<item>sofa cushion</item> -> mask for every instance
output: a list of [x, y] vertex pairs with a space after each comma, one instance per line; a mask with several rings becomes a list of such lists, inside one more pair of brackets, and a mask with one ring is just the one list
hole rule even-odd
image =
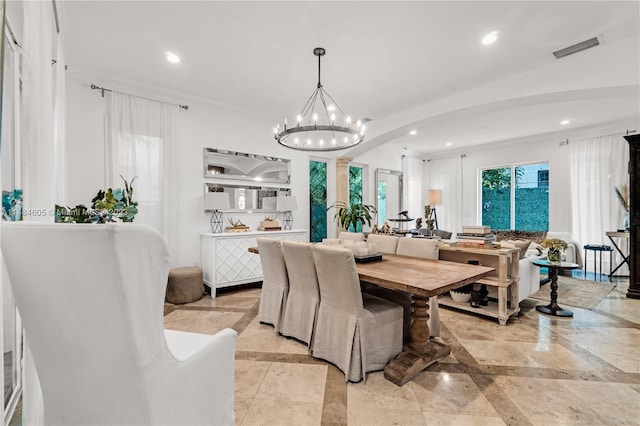
[[511, 230], [497, 230], [493, 232], [497, 235], [496, 236], [497, 241], [506, 240], [527, 240], [535, 242], [541, 244], [546, 238], [546, 232], [542, 231], [533, 231]]
[[511, 245], [515, 248], [519, 248], [520, 252], [519, 258], [522, 259], [524, 258], [531, 243], [531, 241], [527, 240], [508, 240], [500, 242], [500, 244], [506, 243]]

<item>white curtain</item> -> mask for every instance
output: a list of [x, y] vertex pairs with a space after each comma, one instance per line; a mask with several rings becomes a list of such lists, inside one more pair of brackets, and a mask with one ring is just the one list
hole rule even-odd
[[407, 211], [410, 218], [424, 217], [424, 202], [425, 196], [422, 183], [423, 179], [423, 160], [405, 156], [402, 158], [403, 184], [403, 202], [402, 209]]
[[[628, 168], [629, 154], [628, 145], [621, 134], [609, 135], [570, 142], [570, 161], [572, 221], [572, 232], [575, 239], [583, 244], [611, 244], [605, 233], [609, 231], [615, 231], [621, 227], [624, 211], [615, 193], [615, 188], [629, 183]], [[608, 263], [608, 259], [603, 259], [603, 263]]]
[[58, 33], [56, 39], [56, 50], [55, 54], [56, 62], [54, 65], [54, 114], [53, 118], [54, 134], [54, 168], [55, 184], [54, 193], [56, 204], [67, 205], [66, 194], [66, 184], [67, 180], [66, 171], [66, 154], [65, 150], [66, 142], [66, 96], [65, 59], [63, 46], [62, 35]]
[[54, 217], [52, 213], [55, 202], [55, 160], [54, 127], [53, 68], [52, 66], [54, 36], [55, 30], [53, 19], [52, 6], [50, 2], [24, 2], [23, 28], [24, 38], [22, 46], [22, 121], [21, 125], [22, 177], [25, 219], [53, 223]]
[[113, 91], [108, 95], [108, 125], [106, 163], [108, 185], [113, 188], [124, 188], [124, 183], [120, 175], [129, 182], [136, 178], [133, 184], [133, 199], [138, 202], [139, 213], [133, 222], [152, 227], [162, 234], [168, 242], [172, 256], [172, 266], [175, 266], [178, 250], [179, 196], [178, 185], [180, 161], [177, 137], [179, 106], [121, 93]]
[[462, 229], [462, 202], [463, 198], [462, 185], [462, 157], [457, 156], [449, 158], [432, 160], [427, 163], [425, 180], [427, 189], [438, 189], [442, 191], [442, 205], [437, 207], [437, 212], [439, 229], [445, 230], [453, 233], [453, 236]]

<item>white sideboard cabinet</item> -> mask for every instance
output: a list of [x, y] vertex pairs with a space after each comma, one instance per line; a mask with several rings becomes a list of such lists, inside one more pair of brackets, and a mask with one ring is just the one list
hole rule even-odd
[[257, 237], [264, 237], [277, 238], [281, 240], [304, 242], [308, 241], [306, 230], [284, 230], [282, 231], [261, 231], [234, 233], [229, 232], [221, 233], [209, 233], [201, 234], [201, 259], [205, 285], [211, 288], [211, 297], [216, 298], [216, 289], [254, 282], [261, 281], [263, 274], [259, 255], [248, 252], [248, 248], [257, 246]]

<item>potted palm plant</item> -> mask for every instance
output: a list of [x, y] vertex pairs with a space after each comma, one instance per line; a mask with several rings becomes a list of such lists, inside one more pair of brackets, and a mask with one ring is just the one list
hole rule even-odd
[[375, 207], [371, 205], [359, 204], [352, 204], [350, 205], [341, 201], [337, 201], [328, 208], [327, 210], [335, 208], [336, 212], [334, 216], [334, 221], [338, 221], [338, 224], [343, 228], [347, 230], [351, 228], [355, 231], [358, 227], [358, 224], [371, 226], [371, 222], [373, 217], [377, 212]]

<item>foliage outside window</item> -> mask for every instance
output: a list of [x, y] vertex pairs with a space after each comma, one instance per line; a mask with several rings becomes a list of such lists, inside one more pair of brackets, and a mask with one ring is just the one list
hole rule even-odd
[[481, 183], [482, 199], [481, 203], [482, 219], [482, 225], [489, 226], [493, 229], [509, 229], [539, 231], [547, 231], [549, 226], [549, 171], [548, 162], [481, 170]]
[[[349, 166], [349, 205], [359, 204], [363, 204], [363, 168], [355, 166]], [[349, 231], [354, 232], [362, 232], [362, 224], [358, 222], [355, 227], [351, 226]]]
[[382, 180], [378, 181], [378, 192], [377, 190], [378, 198], [378, 226], [382, 226], [386, 222], [387, 218], [387, 182]]
[[319, 242], [327, 236], [327, 163], [319, 161], [309, 161], [310, 215], [310, 234], [311, 242]]

